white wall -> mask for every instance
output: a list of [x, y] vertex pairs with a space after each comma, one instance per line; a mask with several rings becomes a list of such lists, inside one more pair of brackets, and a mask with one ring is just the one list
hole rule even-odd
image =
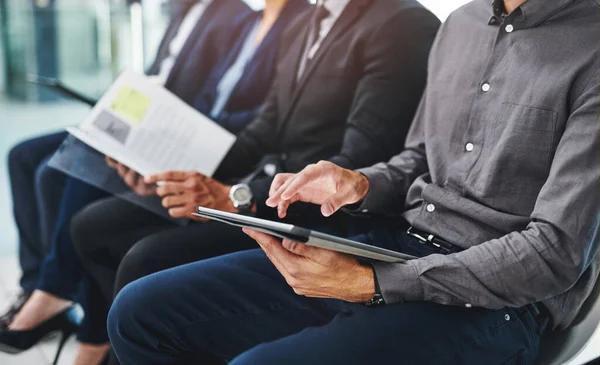
[[265, 1], [266, 0], [244, 0], [251, 8], [256, 9], [260, 9], [264, 7]]
[[1, 35], [0, 36], [0, 93], [2, 93], [5, 89], [6, 91], [5, 69], [5, 65], [4, 58], [5, 56], [3, 52], [4, 52], [4, 48], [3, 41]]
[[428, 8], [434, 13], [443, 21], [445, 21], [449, 14], [461, 6], [471, 1], [472, 0], [419, 0], [422, 4]]

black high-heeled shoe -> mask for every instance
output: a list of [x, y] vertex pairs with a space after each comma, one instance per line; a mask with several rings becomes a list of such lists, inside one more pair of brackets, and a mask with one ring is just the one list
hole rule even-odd
[[69, 338], [79, 330], [80, 319], [77, 314], [76, 308], [72, 306], [30, 330], [18, 331], [4, 330], [0, 331], [0, 351], [10, 354], [18, 354], [31, 348], [46, 337], [56, 333], [60, 333], [60, 340], [53, 364], [56, 365], [64, 346]]
[[30, 297], [31, 293], [23, 291], [18, 294], [18, 295], [8, 310], [4, 314], [0, 316], [0, 330], [6, 330], [15, 317], [23, 307]]

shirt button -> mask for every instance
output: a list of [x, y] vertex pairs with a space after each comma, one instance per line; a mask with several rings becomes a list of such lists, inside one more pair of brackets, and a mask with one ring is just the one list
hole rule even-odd
[[465, 306], [467, 308], [472, 308], [472, 304], [468, 303], [466, 303]]
[[506, 32], [509, 33], [513, 32], [514, 30], [514, 26], [512, 24], [508, 24], [505, 28]]
[[465, 147], [466, 151], [470, 152], [473, 151], [474, 147], [475, 146], [471, 143], [467, 143]]
[[488, 92], [490, 89], [491, 88], [489, 83], [485, 83], [481, 86], [481, 90], [484, 92]]
[[435, 205], [431, 204], [429, 204], [426, 206], [426, 210], [431, 213], [435, 211], [436, 207], [435, 209]]
[[363, 208], [362, 213], [367, 213], [370, 211], [368, 209], [364, 209]]

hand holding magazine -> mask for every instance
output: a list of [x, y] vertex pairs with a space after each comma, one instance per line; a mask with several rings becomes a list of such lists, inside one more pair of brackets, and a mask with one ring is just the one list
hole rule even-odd
[[235, 214], [202, 207], [197, 207], [197, 211], [196, 215], [205, 218], [240, 227], [247, 227], [276, 237], [288, 239], [311, 246], [335, 251], [361, 257], [387, 262], [394, 262], [399, 263], [416, 258], [416, 257], [385, 249], [346, 239], [307, 229], [288, 224]]
[[117, 79], [92, 110], [86, 120], [76, 128], [67, 128], [70, 134], [94, 149], [145, 176], [171, 170], [196, 171], [208, 176], [212, 176], [236, 139], [234, 135], [188, 105], [163, 87], [151, 81], [148, 77], [125, 70]]

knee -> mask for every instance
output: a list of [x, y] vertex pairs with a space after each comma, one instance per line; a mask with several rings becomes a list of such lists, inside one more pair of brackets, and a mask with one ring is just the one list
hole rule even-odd
[[94, 224], [94, 213], [93, 204], [83, 209], [78, 213], [74, 215], [71, 221], [70, 231], [73, 244], [80, 257], [85, 261], [88, 256], [92, 255], [95, 250], [95, 246], [91, 241], [95, 239], [98, 235], [98, 233]]
[[65, 175], [59, 171], [54, 169], [49, 166], [47, 162], [44, 162], [36, 168], [35, 175], [35, 184], [38, 189], [50, 192], [56, 192], [57, 188], [64, 188], [64, 183]]
[[26, 142], [22, 142], [11, 148], [8, 155], [8, 166], [11, 173], [16, 170], [20, 169], [24, 165], [29, 163], [28, 159], [29, 154], [28, 152], [30, 147], [29, 145], [29, 141], [24, 141]]
[[138, 279], [142, 278], [157, 271], [153, 268], [151, 255], [149, 255], [148, 247], [148, 243], [151, 243], [152, 237], [150, 237], [140, 241], [131, 248], [124, 257], [119, 266], [115, 284], [115, 296], [127, 285]]
[[162, 336], [169, 332], [165, 323], [166, 314], [171, 312], [168, 308], [170, 302], [164, 298], [163, 287], [146, 280], [139, 280], [127, 285], [115, 298], [109, 312], [107, 320], [107, 326], [110, 342], [118, 356], [121, 357], [120, 351], [133, 345], [150, 348], [162, 340]]
[[134, 283], [124, 289], [114, 300], [109, 312], [107, 320], [107, 328], [110, 341], [113, 348], [118, 355], [119, 350], [129, 342], [134, 340], [135, 336], [140, 336], [145, 327], [142, 323], [143, 318], [145, 318], [146, 311], [148, 307], [138, 293], [143, 293], [136, 289]]

